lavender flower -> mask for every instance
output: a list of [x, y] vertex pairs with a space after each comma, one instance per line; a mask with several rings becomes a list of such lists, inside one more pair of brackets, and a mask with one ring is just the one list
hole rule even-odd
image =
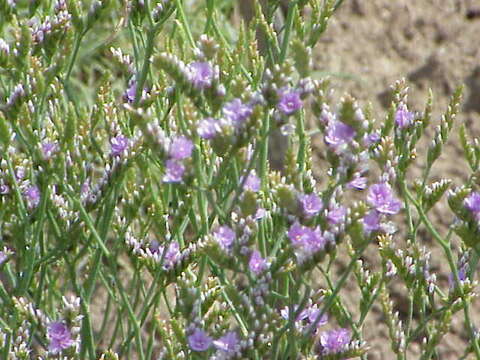
[[237, 98], [225, 104], [223, 108], [223, 113], [226, 119], [232, 122], [233, 125], [237, 127], [241, 126], [251, 115], [253, 111], [250, 105], [241, 103], [243, 102]]
[[324, 237], [323, 237], [319, 228], [317, 228], [314, 230], [308, 227], [300, 225], [299, 223], [294, 223], [290, 228], [287, 234], [293, 246], [301, 250], [302, 253], [308, 254], [312, 254], [324, 248], [326, 241]]
[[130, 82], [129, 81], [128, 87], [125, 91], [124, 96], [125, 101], [131, 104], [133, 104], [135, 100], [136, 94], [137, 83], [134, 77]]
[[250, 257], [249, 263], [249, 267], [250, 271], [254, 273], [256, 275], [258, 275], [264, 271], [267, 267], [267, 261], [263, 258], [261, 256], [260, 252], [256, 250], [254, 251], [253, 251]]
[[190, 80], [194, 87], [200, 90], [210, 87], [212, 83], [214, 72], [211, 66], [208, 62], [194, 62], [190, 64], [189, 63], [188, 67], [190, 74]]
[[364, 141], [364, 145], [368, 147], [380, 141], [381, 137], [379, 133], [375, 131], [365, 136], [363, 140]]
[[112, 157], [113, 156], [120, 156], [128, 149], [129, 143], [129, 139], [126, 137], [122, 135], [117, 135], [119, 136], [114, 137], [110, 140], [111, 150]]
[[347, 187], [350, 188], [358, 190], [363, 190], [367, 188], [367, 179], [366, 177], [358, 176], [351, 181], [347, 184]]
[[218, 124], [216, 120], [212, 118], [205, 118], [198, 123], [197, 132], [200, 137], [208, 140], [212, 139], [216, 136], [220, 129]]
[[48, 348], [49, 352], [56, 354], [61, 352], [66, 349], [70, 348], [74, 343], [71, 333], [67, 326], [62, 322], [53, 322], [48, 325], [47, 332], [47, 336], [50, 342]]
[[[309, 323], [313, 324], [316, 320], [317, 318], [320, 314], [321, 310], [319, 309], [317, 304], [314, 304], [314, 305], [308, 308], [308, 319]], [[317, 324], [317, 327], [323, 326], [327, 324], [328, 322], [328, 316], [326, 313], [322, 315]]]
[[180, 161], [172, 160], [174, 159], [169, 159], [168, 161], [167, 159], [165, 166], [166, 166], [166, 170], [165, 174], [163, 178], [163, 181], [167, 183], [177, 183], [182, 181], [184, 173], [185, 173], [185, 167]]
[[[169, 245], [165, 253], [163, 265], [163, 268], [167, 270], [173, 268], [180, 258], [179, 244], [175, 241], [174, 241], [169, 244]], [[160, 255], [160, 257], [163, 253], [164, 249], [162, 246], [157, 246], [157, 250], [156, 250]], [[154, 244], [151, 245], [155, 246]]]
[[236, 237], [236, 235], [234, 231], [229, 227], [225, 225], [224, 226], [220, 226], [213, 234], [214, 238], [218, 243], [223, 250], [227, 251], [231, 248]]
[[58, 150], [58, 144], [55, 142], [44, 142], [41, 147], [42, 152], [42, 156], [44, 160], [49, 160]]
[[465, 206], [472, 214], [477, 221], [480, 221], [480, 192], [472, 192], [465, 200], [464, 205], [465, 203]]
[[333, 225], [337, 225], [341, 223], [345, 220], [347, 209], [343, 206], [338, 205], [334, 205], [328, 210], [327, 217], [328, 222]]
[[299, 198], [300, 205], [304, 215], [308, 218], [312, 217], [318, 214], [322, 208], [323, 204], [320, 198], [315, 193], [311, 193], [311, 194], [300, 195]]
[[343, 327], [339, 329], [333, 330], [323, 332], [320, 336], [320, 344], [322, 348], [322, 355], [334, 354], [342, 352], [351, 341], [351, 335], [349, 331]]
[[396, 113], [395, 114], [395, 122], [397, 126], [401, 129], [405, 128], [409, 126], [413, 123], [414, 117], [414, 113], [409, 111], [408, 110], [406, 105], [402, 103], [398, 106]]
[[388, 183], [383, 182], [381, 183], [375, 184], [370, 187], [367, 197], [367, 202], [375, 208], [378, 212], [388, 214], [394, 214], [398, 213], [401, 208], [401, 203], [395, 196], [392, 189]]
[[31, 209], [35, 208], [39, 205], [40, 201], [40, 191], [38, 187], [34, 185], [32, 185], [27, 188], [24, 193], [25, 199], [26, 199], [28, 208]]
[[192, 334], [188, 336], [188, 343], [190, 347], [193, 351], [202, 352], [208, 350], [212, 343], [212, 338], [208, 336], [206, 332], [201, 329], [197, 328], [196, 328]]
[[[458, 278], [460, 282], [467, 280], [468, 270], [468, 266], [467, 264], [458, 269]], [[453, 273], [450, 273], [448, 277], [448, 281], [450, 289], [454, 289], [456, 286], [454, 275]]]
[[228, 332], [217, 340], [213, 341], [213, 345], [219, 350], [227, 354], [232, 354], [236, 352], [239, 344], [239, 340], [237, 335], [235, 331], [231, 331], [229, 332]]
[[191, 140], [184, 136], [179, 136], [174, 138], [170, 146], [169, 155], [172, 159], [179, 160], [185, 159], [191, 156], [193, 148], [193, 144]]
[[346, 144], [350, 143], [352, 141], [356, 134], [355, 130], [350, 126], [340, 121], [335, 120], [328, 123], [325, 139], [325, 142], [333, 148], [337, 149], [341, 147]]
[[[260, 178], [256, 175], [255, 171], [251, 171], [245, 180], [243, 187], [244, 190], [248, 191], [257, 192], [260, 190], [261, 182]], [[243, 177], [242, 179], [239, 181], [243, 181]]]
[[290, 90], [291, 91], [285, 91], [280, 94], [280, 100], [276, 107], [285, 115], [290, 115], [294, 113], [300, 109], [303, 105], [299, 92]]
[[[296, 321], [301, 321], [307, 319], [309, 316], [309, 310], [307, 309], [303, 309], [297, 316], [295, 320]], [[287, 306], [280, 310], [280, 314], [285, 320], [289, 320], [290, 316], [290, 311], [288, 306]], [[296, 313], [298, 309], [298, 305], [294, 305], [293, 307], [294, 313]]]
[[364, 232], [367, 234], [372, 233], [370, 232], [376, 231], [380, 229], [380, 216], [379, 212], [375, 210], [372, 210], [364, 216], [362, 220]]

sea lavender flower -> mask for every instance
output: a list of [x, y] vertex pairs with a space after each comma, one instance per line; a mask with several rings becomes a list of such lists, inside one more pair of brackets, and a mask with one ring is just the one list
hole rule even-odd
[[374, 131], [364, 137], [363, 141], [365, 146], [370, 146], [380, 141], [381, 137], [379, 133], [376, 131]]
[[364, 232], [368, 234], [374, 231], [376, 231], [380, 229], [380, 216], [379, 212], [375, 210], [372, 210], [364, 216], [362, 220]]
[[218, 123], [215, 119], [211, 118], [205, 118], [198, 123], [197, 132], [200, 137], [208, 140], [212, 139], [216, 136], [220, 129]]
[[401, 129], [405, 128], [409, 126], [413, 123], [414, 117], [414, 113], [409, 111], [408, 110], [406, 105], [402, 103], [398, 106], [396, 113], [395, 114], [395, 124]]
[[55, 142], [45, 142], [41, 144], [42, 156], [44, 160], [49, 160], [58, 150], [58, 144]]
[[309, 194], [300, 195], [299, 198], [300, 205], [304, 215], [308, 218], [312, 217], [318, 214], [322, 208], [323, 204], [321, 200], [317, 194], [313, 193]]
[[134, 78], [129, 82], [128, 87], [125, 91], [124, 96], [125, 101], [131, 104], [133, 104], [135, 100], [136, 94], [137, 83], [135, 79]]
[[214, 72], [211, 66], [208, 62], [193, 62], [188, 65], [189, 73], [189, 78], [194, 87], [200, 90], [210, 87], [212, 83]]
[[363, 190], [367, 188], [367, 178], [362, 176], [357, 176], [351, 181], [347, 184], [347, 187], [353, 189], [359, 190]]
[[[465, 264], [465, 265], [458, 269], [458, 278], [460, 282], [467, 280], [468, 270], [468, 264]], [[448, 277], [448, 280], [450, 289], [452, 289], [456, 287], [456, 283], [455, 281], [454, 274], [452, 273], [450, 273]]]
[[192, 334], [188, 336], [188, 342], [189, 346], [193, 351], [202, 352], [208, 350], [212, 343], [212, 338], [208, 336], [206, 332], [201, 329], [197, 328], [196, 327]]
[[[259, 191], [261, 186], [261, 182], [260, 178], [256, 175], [255, 171], [251, 171], [245, 180], [243, 187], [244, 190], [248, 191], [257, 192]], [[239, 181], [243, 181], [243, 177], [242, 179]]]
[[[319, 309], [317, 304], [313, 305], [307, 309], [308, 313], [308, 320], [310, 324], [313, 324], [317, 319], [321, 312], [321, 310]], [[325, 312], [320, 318], [317, 323], [317, 327], [323, 326], [327, 324], [328, 322], [328, 316]]]
[[[307, 319], [309, 316], [309, 309], [303, 309], [297, 316], [295, 320], [296, 321], [301, 321]], [[289, 320], [290, 316], [290, 311], [288, 306], [287, 306], [280, 310], [280, 314], [285, 320]], [[296, 313], [298, 309], [298, 305], [294, 305], [293, 307], [294, 313]]]
[[119, 136], [114, 137], [110, 140], [111, 150], [112, 157], [113, 156], [120, 156], [128, 149], [129, 143], [129, 139], [126, 137], [122, 135], [117, 135]]
[[465, 203], [465, 206], [472, 214], [477, 221], [480, 221], [480, 192], [472, 192], [465, 200], [464, 205]]
[[343, 222], [345, 219], [346, 214], [347, 210], [344, 206], [338, 205], [334, 205], [329, 208], [327, 215], [327, 219], [329, 223], [333, 225], [337, 225]]
[[266, 260], [265, 259], [261, 257], [261, 255], [259, 251], [255, 250], [256, 251], [253, 251], [250, 257], [249, 263], [249, 267], [250, 271], [254, 273], [255, 275], [259, 275], [261, 273], [266, 269], [268, 265]]
[[218, 227], [218, 229], [213, 233], [214, 240], [215, 239], [223, 250], [227, 251], [231, 248], [236, 237], [236, 235], [234, 231], [229, 227], [225, 225]]
[[299, 92], [293, 90], [287, 91], [283, 91], [280, 95], [280, 101], [278, 102], [277, 107], [282, 113], [286, 115], [290, 115], [296, 112], [302, 107], [303, 103], [300, 97]]
[[395, 196], [392, 189], [388, 183], [384, 182], [372, 185], [369, 189], [367, 197], [367, 202], [377, 210], [378, 212], [388, 214], [394, 214], [398, 213], [401, 208], [401, 203]]
[[222, 111], [226, 119], [230, 121], [234, 126], [238, 127], [242, 125], [251, 115], [253, 111], [250, 105], [242, 103], [240, 99], [237, 98], [225, 104]]
[[213, 341], [213, 345], [219, 350], [227, 354], [232, 354], [236, 352], [238, 348], [239, 343], [239, 339], [235, 331], [231, 331], [229, 332], [228, 332], [223, 336], [218, 339]]
[[323, 332], [320, 336], [320, 343], [322, 350], [323, 355], [333, 354], [342, 352], [351, 341], [351, 336], [350, 331], [344, 328], [339, 328], [341, 329], [337, 329]]
[[170, 146], [169, 155], [172, 159], [179, 160], [185, 159], [191, 156], [194, 146], [191, 140], [184, 136], [179, 136], [174, 138]]
[[[163, 268], [167, 270], [173, 268], [173, 267], [177, 262], [180, 258], [179, 244], [175, 241], [174, 241], [169, 244], [169, 245], [165, 253], [164, 259], [163, 262]], [[157, 250], [161, 257], [162, 253], [163, 255], [164, 248], [160, 246], [158, 246], [158, 250]]]
[[32, 209], [38, 206], [40, 202], [40, 191], [38, 187], [34, 185], [31, 185], [25, 190], [24, 195], [27, 202], [28, 209]]
[[62, 322], [53, 322], [48, 325], [47, 332], [47, 336], [50, 342], [48, 348], [49, 352], [56, 354], [61, 352], [66, 349], [70, 348], [74, 343], [71, 333], [67, 326]]
[[9, 193], [10, 191], [10, 187], [2, 181], [4, 180], [2, 179], [0, 179], [0, 195], [5, 195]]
[[350, 126], [340, 121], [335, 120], [328, 123], [325, 139], [325, 142], [333, 148], [337, 149], [341, 147], [346, 144], [350, 143], [352, 141], [356, 134], [355, 130]]
[[170, 183], [177, 183], [182, 181], [184, 173], [185, 173], [185, 166], [179, 161], [171, 159], [168, 159], [165, 164], [166, 170], [165, 174], [163, 178], [163, 182]]
[[300, 249], [302, 253], [308, 254], [312, 254], [324, 248], [326, 241], [318, 227], [314, 230], [308, 227], [300, 225], [299, 223], [294, 223], [290, 228], [287, 234], [294, 247]]

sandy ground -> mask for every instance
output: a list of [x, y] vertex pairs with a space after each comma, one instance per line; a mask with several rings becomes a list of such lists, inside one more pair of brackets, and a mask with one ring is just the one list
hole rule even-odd
[[[332, 18], [327, 30], [315, 52], [315, 67], [321, 73], [330, 75], [337, 99], [347, 91], [364, 104], [371, 100], [378, 121], [382, 120], [389, 104], [389, 86], [402, 77], [406, 78], [410, 88], [409, 105], [412, 110], [423, 110], [429, 87], [434, 92], [434, 121], [438, 121], [440, 115], [446, 108], [450, 97], [457, 85], [465, 84], [463, 112], [457, 119], [457, 123], [465, 122], [471, 136], [480, 136], [480, 1], [437, 0], [404, 1], [400, 0], [345, 0], [340, 10]], [[441, 178], [451, 178], [455, 185], [460, 185], [468, 172], [465, 161], [457, 161], [462, 152], [456, 133], [450, 139], [444, 153], [433, 168], [431, 178], [435, 181]], [[382, 315], [378, 308], [371, 313], [364, 328], [365, 337], [371, 347], [369, 359], [391, 359], [395, 358], [389, 347], [387, 327], [381, 325]], [[452, 329], [439, 346], [438, 359], [459, 359], [466, 348], [463, 314], [458, 313], [452, 323]], [[448, 268], [440, 262], [445, 258], [441, 251], [427, 235], [420, 239], [432, 252], [432, 270], [440, 281], [446, 282]], [[432, 212], [432, 219], [446, 227], [453, 219], [443, 200]], [[400, 286], [393, 299], [395, 309], [401, 312], [406, 307], [405, 289]], [[359, 293], [352, 286], [345, 289], [344, 300], [354, 311]], [[477, 300], [472, 309], [474, 323], [480, 327], [480, 304]], [[408, 359], [418, 359], [421, 355], [417, 344], [412, 344], [408, 354]], [[378, 258], [377, 252], [373, 251], [367, 258], [374, 269]], [[422, 167], [421, 162], [411, 170], [411, 176], [419, 175]], [[320, 140], [313, 139], [314, 145], [323, 146]], [[425, 155], [423, 146], [417, 155], [421, 157]], [[427, 136], [433, 134], [432, 128]]]

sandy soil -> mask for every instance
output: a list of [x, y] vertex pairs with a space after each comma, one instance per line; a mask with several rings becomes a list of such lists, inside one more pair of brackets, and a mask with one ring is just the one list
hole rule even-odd
[[[465, 84], [463, 112], [458, 118], [457, 123], [464, 122], [472, 136], [480, 136], [480, 0], [424, 0], [418, 1], [394, 0], [345, 0], [340, 10], [333, 17], [315, 53], [315, 67], [322, 74], [330, 74], [337, 99], [347, 91], [362, 102], [371, 101], [377, 115], [377, 121], [381, 121], [389, 103], [389, 86], [404, 76], [410, 87], [409, 106], [414, 110], [423, 111], [429, 88], [434, 92], [434, 113], [437, 120], [448, 104], [449, 98], [457, 85]], [[468, 173], [466, 163], [458, 160], [462, 152], [458, 140], [458, 135], [454, 134], [450, 139], [444, 153], [433, 169], [431, 179], [451, 178], [458, 186]], [[395, 359], [385, 338], [388, 334], [387, 328], [381, 325], [382, 319], [381, 312], [373, 310], [364, 328], [366, 339], [371, 347], [369, 359]], [[438, 359], [459, 359], [466, 347], [462, 313], [453, 318], [452, 329], [439, 346]], [[440, 250], [427, 235], [420, 239], [432, 252], [432, 271], [437, 274], [439, 281], [446, 282], [448, 270], [441, 262], [444, 257]], [[451, 222], [452, 218], [443, 201], [432, 212], [432, 219], [446, 226]], [[393, 300], [395, 309], [401, 311], [405, 306], [405, 288], [399, 287]], [[344, 292], [344, 300], [353, 311], [359, 293], [352, 287]], [[480, 304], [477, 300], [473, 307], [473, 322], [480, 327]], [[408, 359], [418, 359], [421, 354], [414, 343], [408, 353]], [[373, 250], [371, 256], [366, 256], [374, 268], [379, 259]], [[411, 170], [412, 177], [420, 173], [421, 163]], [[420, 150], [418, 156], [426, 155]]]

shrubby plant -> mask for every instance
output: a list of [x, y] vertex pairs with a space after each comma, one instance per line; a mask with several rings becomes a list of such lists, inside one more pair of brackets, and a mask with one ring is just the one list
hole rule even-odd
[[[423, 359], [435, 358], [441, 338], [449, 332], [452, 315], [461, 312], [466, 324], [465, 356], [471, 353], [480, 358], [478, 333], [470, 313], [480, 235], [479, 146], [461, 126], [459, 135], [471, 173], [463, 187], [455, 188], [449, 178], [432, 183], [429, 174], [451, 132], [461, 100], [461, 88], [456, 91], [424, 155], [417, 147], [431, 121], [431, 97], [424, 111], [414, 112], [408, 107], [407, 86], [403, 80], [394, 83], [391, 107], [385, 117], [361, 106], [350, 95], [332, 104], [328, 79], [312, 79], [312, 50], [341, 1], [289, 1], [282, 26], [275, 22], [281, 3], [254, 1], [252, 21], [231, 27], [235, 1], [64, 1], [39, 2], [0, 1], [0, 53], [2, 102], [0, 116], [0, 225], [1, 233], [0, 340], [2, 357], [12, 359], [325, 359], [368, 358], [369, 344], [363, 340], [365, 322], [374, 304], [381, 304], [393, 354], [403, 360], [413, 342], [420, 344]], [[451, 275], [445, 287], [430, 268], [430, 252], [422, 243], [421, 228], [440, 246]], [[455, 219], [446, 233], [430, 220], [430, 210], [445, 196]], [[281, 171], [271, 170], [269, 145], [278, 129], [287, 148]], [[403, 321], [391, 299], [391, 281], [403, 282], [410, 309]], [[311, 136], [324, 138], [319, 147], [326, 171], [320, 179], [313, 178]], [[342, 300], [346, 281], [354, 281], [359, 292], [358, 308], [348, 308]], [[422, 177], [411, 180], [408, 171], [416, 160], [425, 163]], [[375, 253], [379, 267], [361, 260], [366, 251]], [[347, 263], [339, 275], [334, 269], [339, 260]], [[313, 119], [314, 129], [306, 129], [306, 117]]]

